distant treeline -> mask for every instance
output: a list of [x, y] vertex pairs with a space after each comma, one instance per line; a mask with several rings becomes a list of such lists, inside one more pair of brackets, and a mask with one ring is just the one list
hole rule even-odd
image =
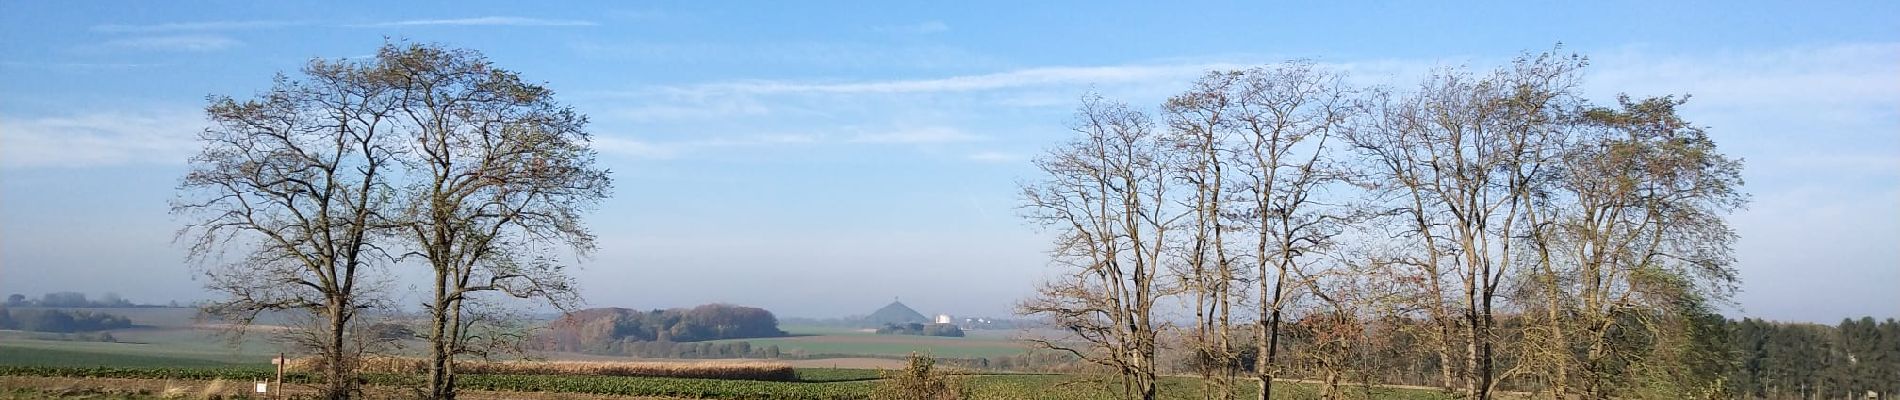
[[606, 354], [621, 354], [630, 342], [693, 342], [723, 339], [777, 337], [786, 335], [778, 326], [777, 318], [768, 311], [757, 308], [720, 304], [710, 304], [688, 309], [675, 309], [644, 311], [620, 308], [601, 308], [576, 311], [552, 322], [537, 346], [548, 350], [584, 352]]
[[933, 323], [928, 324], [918, 323], [907, 323], [903, 324], [886, 324], [876, 330], [876, 334], [899, 335], [913, 335], [947, 337], [964, 337], [964, 333], [959, 327], [953, 324]]
[[[1682, 372], [1714, 377], [1732, 397], [1773, 399], [1858, 398], [1870, 390], [1883, 394], [1880, 398], [1900, 398], [1900, 321], [1893, 319], [1879, 321], [1869, 317], [1844, 320], [1837, 325], [1774, 322], [1756, 319], [1733, 320], [1710, 314], [1692, 320], [1684, 347], [1696, 350], [1681, 354], [1694, 360], [1681, 363]], [[1336, 361], [1346, 363], [1357, 373], [1339, 378], [1421, 386], [1434, 385], [1441, 361], [1429, 350], [1424, 321], [1387, 320], [1365, 321], [1354, 327], [1372, 333], [1371, 344]], [[1282, 357], [1274, 362], [1285, 377], [1326, 379], [1326, 368], [1297, 356], [1329, 351], [1328, 333], [1338, 329], [1336, 324], [1315, 324], [1306, 319], [1282, 331]], [[1633, 316], [1616, 324], [1610, 332], [1621, 335], [1600, 351], [1619, 352], [1656, 346], [1656, 338], [1634, 334], [1626, 327], [1644, 323]], [[1197, 370], [1197, 364], [1210, 361], [1177, 351], [1161, 354], [1170, 363], [1164, 372], [1185, 373]], [[1510, 341], [1525, 341], [1525, 324], [1521, 317], [1500, 318], [1498, 332]], [[1509, 390], [1530, 391], [1549, 390], [1549, 382], [1529, 379], [1508, 379], [1500, 386]], [[1252, 346], [1240, 346], [1234, 350], [1236, 368], [1251, 373], [1257, 355]], [[1649, 366], [1645, 364], [1616, 363], [1597, 366], [1596, 373], [1627, 374]], [[1499, 348], [1499, 368], [1518, 367], [1523, 359], [1515, 348]], [[1579, 354], [1591, 349], [1571, 349]]]
[[769, 345], [755, 348], [747, 341], [700, 342], [619, 341], [611, 343], [595, 354], [616, 355], [646, 358], [709, 359], [738, 358], [778, 358], [782, 356], [780, 348], [776, 345]]
[[1727, 325], [1736, 358], [1730, 380], [1738, 395], [1761, 398], [1857, 398], [1867, 391], [1881, 392], [1884, 398], [1900, 397], [1900, 322], [1892, 318], [1878, 322], [1869, 316], [1857, 320], [1847, 319], [1836, 325], [1778, 323], [1755, 319], [1730, 321]]
[[85, 311], [74, 311], [51, 309], [23, 309], [0, 306], [0, 329], [60, 333], [88, 332], [133, 327], [132, 323], [126, 317], [108, 314]]
[[31, 299], [22, 294], [12, 294], [8, 296], [4, 305], [12, 307], [48, 307], [71, 308], [125, 308], [148, 307], [167, 307], [160, 305], [137, 304], [125, 299], [114, 293], [105, 293], [101, 299], [88, 299], [86, 294], [77, 292], [56, 292], [43, 294], [40, 299]]

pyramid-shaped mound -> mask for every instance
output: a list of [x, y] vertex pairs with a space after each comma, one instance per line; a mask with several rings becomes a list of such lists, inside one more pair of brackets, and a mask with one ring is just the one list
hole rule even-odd
[[929, 318], [898, 301], [894, 301], [863, 318], [866, 323], [875, 325], [888, 324], [917, 323], [927, 323], [931, 321]]

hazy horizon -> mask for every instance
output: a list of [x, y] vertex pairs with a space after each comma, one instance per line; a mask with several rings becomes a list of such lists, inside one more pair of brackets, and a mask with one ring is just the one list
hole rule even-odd
[[1016, 216], [1017, 182], [1034, 176], [1028, 160], [1071, 135], [1065, 124], [1089, 90], [1149, 110], [1204, 72], [1304, 58], [1350, 74], [1355, 83], [1408, 87], [1434, 67], [1485, 68], [1555, 46], [1590, 57], [1583, 93], [1602, 103], [1625, 91], [1633, 96], [1692, 95], [1681, 115], [1707, 129], [1723, 151], [1744, 161], [1749, 208], [1732, 215], [1741, 285], [1728, 316], [1831, 323], [1846, 317], [1900, 318], [1900, 24], [1900, 3], [1865, 1], [1827, 7], [1776, 3], [1628, 2], [1580, 4], [1495, 4], [1482, 16], [1432, 4], [1396, 4], [1372, 12], [1325, 4], [1279, 10], [1246, 3], [1130, 5], [992, 3], [981, 7], [809, 7], [805, 4], [594, 3], [555, 8], [502, 3], [378, 4], [348, 11], [306, 3], [229, 3], [201, 10], [143, 2], [62, 3], [0, 2], [0, 295], [75, 291], [152, 303], [206, 299], [172, 234], [183, 224], [166, 213], [200, 128], [205, 95], [249, 96], [313, 58], [366, 57], [390, 38], [479, 50], [498, 65], [555, 89], [557, 99], [590, 116], [601, 163], [614, 171], [616, 193], [587, 219], [601, 248], [575, 272], [590, 306], [653, 309], [721, 302], [766, 308], [783, 317], [836, 317], [870, 312], [896, 298], [926, 315], [1004, 316], [1047, 275], [1048, 237]]

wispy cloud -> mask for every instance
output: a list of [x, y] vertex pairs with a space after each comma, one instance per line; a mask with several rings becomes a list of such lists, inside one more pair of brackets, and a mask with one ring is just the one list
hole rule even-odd
[[712, 84], [683, 88], [690, 91], [767, 94], [782, 93], [830, 93], [853, 94], [944, 92], [964, 92], [1038, 86], [1051, 86], [1116, 83], [1162, 79], [1179, 80], [1190, 79], [1208, 70], [1238, 68], [1241, 64], [1221, 63], [1201, 63], [1197, 64], [1097, 66], [1093, 67], [1041, 67], [985, 74], [929, 79], [828, 83], [818, 83], [779, 81], [748, 81]]
[[104, 24], [91, 27], [92, 31], [104, 33], [157, 33], [240, 30], [278, 28], [309, 25], [309, 22], [301, 21], [269, 20], [246, 20], [244, 21], [215, 21], [185, 22], [150, 24]]
[[974, 68], [994, 68], [1008, 63], [996, 57], [955, 46], [937, 44], [903, 45], [845, 42], [772, 42], [750, 43], [710, 42], [660, 42], [622, 39], [609, 41], [582, 40], [568, 44], [568, 48], [583, 57], [670, 65], [701, 66], [721, 63], [754, 67], [762, 64], [782, 67], [803, 66], [826, 68], [901, 68], [923, 70], [966, 70]]
[[1698, 55], [1654, 52], [1638, 47], [1593, 54], [1586, 90], [1602, 101], [1623, 92], [1636, 97], [1686, 94], [1692, 96], [1682, 113], [1697, 125], [1709, 126], [1725, 146], [1749, 161], [1751, 184], [1773, 180], [1810, 185], [1823, 180], [1845, 180], [1868, 176], [1890, 176], [1896, 171], [1894, 154], [1900, 154], [1900, 96], [1900, 76], [1893, 67], [1900, 64], [1900, 43], [1864, 43], [1793, 47], [1768, 50], [1721, 52]]
[[718, 99], [706, 99], [688, 103], [650, 104], [627, 107], [611, 112], [613, 116], [630, 120], [643, 122], [719, 118], [731, 118], [764, 115], [770, 113], [771, 109], [755, 99], [737, 98], [722, 98]]
[[1900, 104], [1900, 73], [1895, 73], [1894, 66], [1900, 65], [1900, 43], [1864, 43], [1786, 48], [1770, 51], [1736, 52], [1696, 55], [1653, 52], [1639, 47], [1594, 54], [1589, 86], [1598, 91], [1654, 90], [1659, 93], [1640, 93], [1646, 95], [1691, 93], [1696, 97], [1694, 103], [1727, 107], [1781, 104], [1804, 104], [1829, 107], [1870, 102]]
[[195, 135], [205, 124], [194, 112], [174, 111], [170, 112], [115, 112], [43, 117], [0, 116], [0, 164], [9, 167], [84, 167], [132, 164], [182, 164], [196, 149]]
[[602, 135], [595, 137], [592, 144], [595, 149], [603, 153], [639, 158], [660, 159], [669, 159], [678, 156], [678, 149], [670, 146], [629, 138]]
[[591, 21], [551, 19], [509, 16], [488, 16], [483, 17], [444, 19], [419, 19], [384, 22], [360, 25], [366, 27], [438, 26], [526, 26], [549, 27], [567, 27], [594, 26], [599, 24]]
[[861, 134], [854, 137], [849, 141], [856, 143], [892, 144], [930, 144], [981, 141], [988, 138], [978, 135], [971, 134], [951, 127], [943, 127], [939, 126], [891, 131], [887, 132]]
[[950, 30], [950, 26], [941, 21], [928, 21], [915, 24], [882, 26], [874, 27], [873, 30], [878, 32], [887, 33], [916, 34], [930, 34], [946, 32]]
[[119, 70], [160, 66], [167, 64], [147, 63], [105, 63], [83, 62], [32, 62], [10, 61], [0, 61], [0, 67], [28, 68], [47, 69], [56, 71], [95, 70]]
[[166, 36], [132, 37], [115, 39], [95, 44], [80, 47], [79, 51], [88, 52], [136, 51], [169, 52], [205, 52], [216, 51], [238, 46], [243, 43], [233, 38], [214, 35], [168, 35]]
[[822, 136], [806, 134], [764, 134], [744, 136], [718, 137], [677, 141], [650, 141], [618, 136], [602, 135], [594, 138], [594, 148], [604, 153], [647, 159], [676, 159], [695, 151], [717, 148], [766, 147], [812, 144], [822, 141]]

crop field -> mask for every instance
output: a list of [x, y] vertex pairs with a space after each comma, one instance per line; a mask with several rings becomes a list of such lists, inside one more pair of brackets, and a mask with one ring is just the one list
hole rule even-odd
[[[788, 364], [761, 361], [741, 362], [638, 362], [616, 361], [494, 361], [460, 360], [455, 363], [455, 370], [459, 373], [482, 375], [575, 375], [598, 376], [633, 376], [776, 381], [794, 381], [800, 378]], [[357, 370], [366, 373], [381, 374], [418, 375], [427, 372], [429, 366], [426, 359], [406, 357], [375, 357], [366, 359], [358, 364]], [[314, 358], [296, 358], [287, 363], [287, 369], [295, 372], [314, 373], [323, 367], [322, 360]]]

